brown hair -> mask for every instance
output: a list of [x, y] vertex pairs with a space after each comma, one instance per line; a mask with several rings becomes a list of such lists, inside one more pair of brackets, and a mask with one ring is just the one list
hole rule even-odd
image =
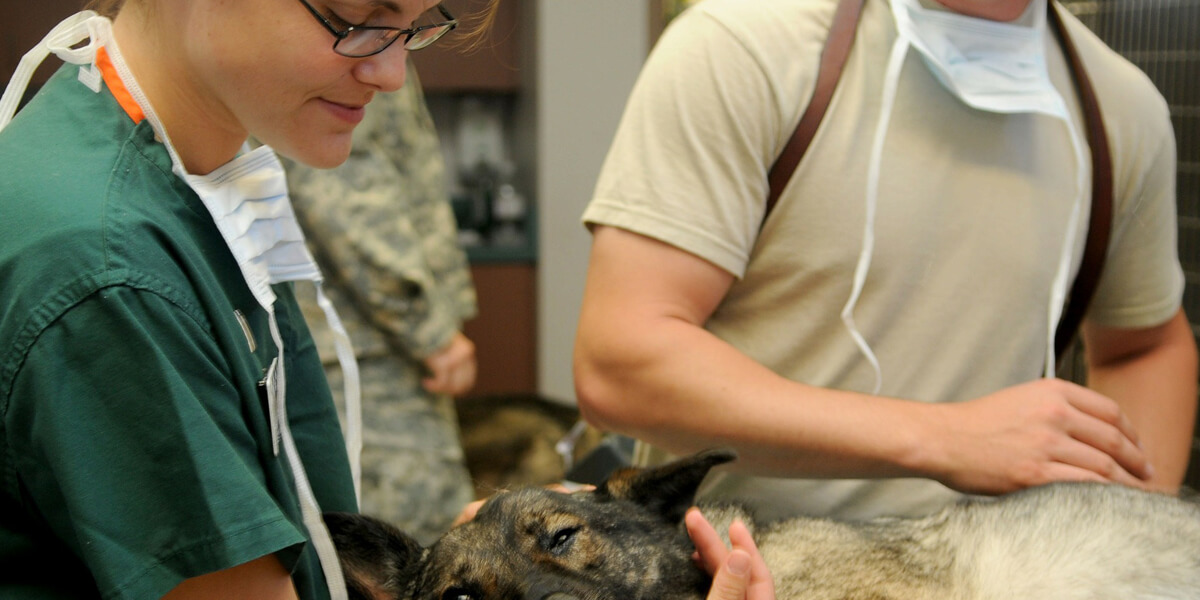
[[99, 14], [110, 18], [114, 18], [120, 10], [125, 2], [124, 0], [89, 0], [84, 8], [95, 11]]
[[496, 13], [501, 0], [487, 0], [486, 7], [481, 10], [475, 11], [463, 17], [459, 17], [459, 30], [461, 34], [452, 38], [451, 45], [459, 47], [462, 52], [469, 52], [479, 50], [488, 40], [488, 36], [496, 17]]

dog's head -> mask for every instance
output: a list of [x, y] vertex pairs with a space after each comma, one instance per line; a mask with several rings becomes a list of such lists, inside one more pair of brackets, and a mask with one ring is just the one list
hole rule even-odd
[[424, 551], [401, 532], [367, 517], [339, 515], [326, 517], [352, 590], [361, 599], [400, 598], [416, 600], [679, 600], [703, 597], [711, 579], [690, 560], [693, 547], [680, 524], [702, 479], [712, 467], [735, 459], [732, 451], [715, 449], [654, 468], [619, 470], [594, 491], [565, 494], [534, 487], [497, 494], [482, 506], [474, 520], [453, 529]]

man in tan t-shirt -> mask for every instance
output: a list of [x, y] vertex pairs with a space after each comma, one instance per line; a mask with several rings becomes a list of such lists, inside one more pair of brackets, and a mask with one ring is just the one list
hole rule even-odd
[[[1042, 0], [867, 1], [839, 86], [810, 148], [765, 224], [766, 174], [805, 110], [837, 0], [704, 0], [671, 24], [653, 52], [633, 92], [584, 219], [595, 235], [576, 347], [576, 384], [581, 410], [593, 424], [640, 438], [644, 462], [717, 445], [736, 447], [741, 458], [729, 471], [712, 476], [701, 495], [747, 499], [767, 518], [802, 512], [853, 517], [932, 511], [964, 493], [996, 494], [1056, 480], [1104, 480], [1171, 491], [1185, 473], [1196, 407], [1196, 349], [1180, 304], [1184, 280], [1176, 252], [1173, 134], [1165, 103], [1148, 79], [1061, 9]], [[1082, 329], [1090, 375], [1087, 388], [1047, 376], [1045, 367], [1061, 292], [1080, 265], [1092, 177], [1081, 112], [1062, 49], [1045, 22], [1046, 10], [1058, 10], [1095, 86], [1112, 149], [1115, 194], [1113, 231], [1102, 276]], [[971, 105], [1010, 102], [973, 88], [912, 42], [945, 39], [920, 23], [902, 37], [899, 25], [931, 14], [952, 16], [969, 31], [1000, 31], [977, 73], [1044, 61], [1044, 85], [1029, 92], [1050, 109], [1013, 112]], [[1015, 37], [1044, 44], [1014, 48]]]

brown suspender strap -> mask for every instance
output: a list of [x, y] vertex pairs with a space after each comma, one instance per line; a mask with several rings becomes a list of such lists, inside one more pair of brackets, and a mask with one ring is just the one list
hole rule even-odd
[[[1092, 158], [1092, 202], [1083, 259], [1055, 334], [1056, 356], [1061, 359], [1076, 333], [1096, 288], [1104, 264], [1112, 223], [1113, 197], [1113, 178], [1109, 145], [1095, 92], [1074, 46], [1055, 7], [1055, 1], [1048, 2], [1049, 18], [1068, 61], [1086, 122], [1087, 138]], [[814, 93], [792, 136], [768, 174], [769, 191], [763, 218], [763, 224], [774, 208], [794, 171], [810, 145], [826, 112], [852, 46], [864, 0], [841, 0], [836, 10], [830, 32], [822, 53]]]
[[811, 143], [828, 107], [841, 76], [845, 62], [853, 44], [864, 0], [841, 0], [837, 8], [821, 57], [818, 74], [813, 95], [792, 136], [768, 174], [769, 190], [763, 222], [773, 209], [798, 164]]
[[1093, 87], [1076, 50], [1055, 7], [1056, 2], [1052, 1], [1048, 3], [1050, 19], [1069, 63], [1085, 118], [1088, 142], [1092, 158], [1092, 203], [1088, 227], [1088, 235], [1081, 264], [1055, 335], [1056, 356], [1061, 358], [1074, 338], [1096, 289], [1105, 260], [1112, 225], [1113, 209], [1113, 176], [1110, 149], [1098, 102]]

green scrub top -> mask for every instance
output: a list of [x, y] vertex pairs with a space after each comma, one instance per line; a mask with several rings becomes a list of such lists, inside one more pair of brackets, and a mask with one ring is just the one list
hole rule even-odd
[[[159, 598], [185, 578], [228, 568], [274, 552], [291, 571], [301, 598], [329, 597], [318, 560], [308, 541], [286, 456], [273, 451], [263, 378], [277, 351], [269, 333], [267, 312], [257, 305], [213, 220], [196, 195], [171, 170], [171, 160], [147, 122], [134, 123], [104, 86], [97, 94], [77, 80], [78, 67], [65, 65], [0, 135], [0, 578], [0, 598]], [[321, 365], [289, 284], [275, 286], [277, 316], [285, 347], [286, 401], [290, 426], [322, 510], [354, 511], [356, 506], [343, 437]]]

